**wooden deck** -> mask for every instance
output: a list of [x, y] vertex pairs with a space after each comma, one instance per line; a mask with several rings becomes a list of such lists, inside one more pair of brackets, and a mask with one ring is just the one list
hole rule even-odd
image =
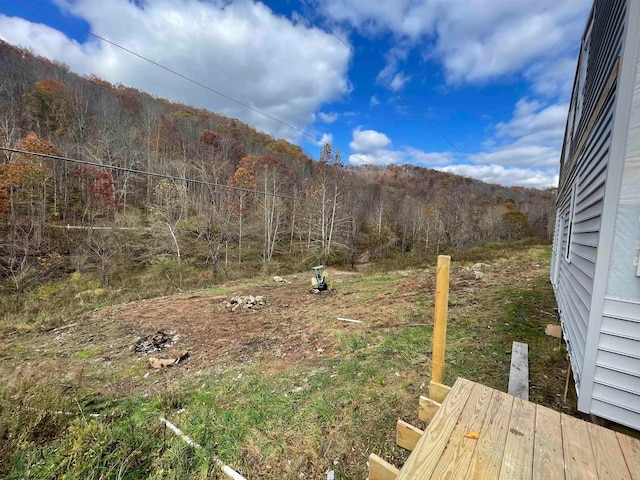
[[396, 480], [462, 479], [542, 479], [546, 480], [567, 479], [640, 480], [640, 441], [632, 438], [464, 379], [458, 379], [423, 434], [417, 433], [417, 444], [400, 472], [395, 471], [384, 478], [393, 478], [397, 475]]

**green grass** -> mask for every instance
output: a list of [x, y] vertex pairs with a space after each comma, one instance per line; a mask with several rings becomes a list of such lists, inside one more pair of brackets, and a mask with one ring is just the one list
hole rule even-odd
[[94, 357], [100, 353], [100, 350], [96, 349], [89, 349], [79, 352], [74, 355], [75, 358], [84, 359], [89, 359]]
[[[417, 400], [428, 380], [431, 358], [432, 327], [373, 326], [369, 321], [359, 325], [328, 325], [327, 330], [335, 339], [334, 354], [295, 362], [289, 369], [270, 375], [262, 373], [260, 359], [219, 368], [197, 364], [184, 379], [175, 379], [167, 372], [152, 372], [147, 395], [122, 395], [117, 398], [104, 394], [100, 384], [83, 380], [58, 382], [54, 376], [21, 374], [18, 381], [0, 384], [0, 474], [3, 478], [132, 479], [223, 478], [212, 457], [216, 456], [248, 478], [296, 479], [301, 478], [326, 478], [326, 471], [333, 469], [338, 479], [366, 478], [366, 457], [371, 451], [400, 466], [408, 453], [395, 445], [395, 423], [398, 417], [422, 426], [416, 419]], [[564, 349], [558, 347], [558, 341], [542, 334], [555, 305], [546, 270], [540, 268], [534, 276], [452, 290], [447, 338], [445, 383], [451, 385], [459, 375], [506, 392], [512, 340], [530, 344], [531, 400], [554, 407], [563, 388]], [[433, 297], [422, 286], [413, 294], [401, 283], [407, 279], [397, 274], [346, 276], [340, 288], [351, 293], [342, 300], [365, 312], [372, 298], [383, 296], [391, 302], [402, 292], [406, 302], [398, 302], [397, 323], [432, 323]], [[513, 265], [521, 265], [524, 272], [532, 265], [548, 263], [549, 248], [517, 246], [509, 254]], [[120, 370], [114, 369], [99, 378], [101, 382], [114, 383], [146, 375], [144, 361]], [[165, 429], [158, 419], [164, 415], [204, 448], [196, 450]], [[1, 357], [7, 362], [12, 356], [31, 355], [25, 338]], [[72, 356], [75, 361], [93, 359], [101, 353], [96, 347], [84, 348]], [[205, 295], [225, 295], [245, 284], [235, 283], [206, 290]], [[334, 318], [339, 307], [329, 302], [322, 310], [322, 317]], [[266, 285], [270, 279], [253, 280], [250, 285]], [[68, 416], [51, 412], [71, 412]]]

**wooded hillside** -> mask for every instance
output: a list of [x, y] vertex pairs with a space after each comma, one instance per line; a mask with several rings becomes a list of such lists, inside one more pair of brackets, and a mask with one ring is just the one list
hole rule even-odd
[[[80, 77], [61, 65], [0, 41], [0, 146], [81, 160], [85, 164], [7, 151], [0, 151], [0, 286], [7, 291], [23, 291], [45, 279], [74, 271], [95, 273], [105, 287], [117, 273], [154, 266], [179, 286], [187, 269], [209, 269], [215, 277], [236, 268], [277, 270], [283, 265], [300, 267], [318, 263], [342, 264], [400, 256], [422, 259], [429, 255], [528, 236], [547, 238], [551, 229], [555, 191], [503, 187], [416, 166], [356, 167], [345, 165], [340, 152], [327, 145], [318, 161], [294, 144], [268, 136], [239, 121], [187, 105], [170, 102], [122, 85], [114, 85], [95, 77]], [[139, 172], [153, 172], [174, 178], [151, 176]]]

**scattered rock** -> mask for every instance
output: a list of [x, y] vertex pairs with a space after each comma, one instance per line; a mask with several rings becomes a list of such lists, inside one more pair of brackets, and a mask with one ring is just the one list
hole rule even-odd
[[473, 265], [472, 270], [474, 274], [476, 280], [482, 279], [485, 275], [482, 269], [488, 265], [481, 263], [477, 263]]
[[284, 283], [286, 282], [285, 279], [279, 276], [274, 276], [273, 278], [274, 282], [279, 283]]
[[226, 306], [235, 312], [238, 308], [247, 309], [253, 309], [253, 308], [266, 305], [266, 301], [265, 297], [260, 295], [256, 296], [250, 295], [245, 296], [234, 296], [227, 302]]

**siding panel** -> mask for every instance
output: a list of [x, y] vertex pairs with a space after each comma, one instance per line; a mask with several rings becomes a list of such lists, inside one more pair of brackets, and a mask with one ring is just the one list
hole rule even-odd
[[[595, 273], [609, 162], [614, 111], [617, 94], [617, 84], [607, 93], [603, 92], [621, 49], [627, 0], [594, 0], [593, 20], [588, 41], [588, 59], [581, 58], [581, 62], [587, 61], [583, 92], [574, 84], [571, 112], [578, 112], [574, 122], [568, 121], [567, 126], [574, 125], [573, 135], [567, 131], [563, 151], [569, 152], [561, 166], [556, 215], [564, 221], [558, 222], [554, 242], [554, 266], [558, 273], [554, 288], [564, 332], [568, 347], [577, 388], [579, 394], [585, 354], [593, 357], [597, 352], [585, 352]], [[612, 356], [629, 353], [632, 345], [620, 345], [612, 340], [621, 338], [612, 335], [613, 331], [601, 335], [605, 347], [598, 357], [603, 366], [616, 362]], [[622, 407], [610, 405], [608, 386], [600, 385], [600, 393], [603, 397], [601, 404], [603, 410]], [[600, 373], [603, 383], [609, 374], [612, 379], [620, 379], [626, 372], [611, 372], [604, 369]], [[634, 355], [621, 363], [629, 368], [637, 366]], [[567, 243], [570, 243], [570, 257], [566, 259]], [[575, 78], [577, 83], [581, 74], [579, 70]], [[570, 206], [575, 191], [575, 205]], [[567, 238], [570, 224], [571, 238]], [[573, 209], [573, 218], [569, 218]]]

